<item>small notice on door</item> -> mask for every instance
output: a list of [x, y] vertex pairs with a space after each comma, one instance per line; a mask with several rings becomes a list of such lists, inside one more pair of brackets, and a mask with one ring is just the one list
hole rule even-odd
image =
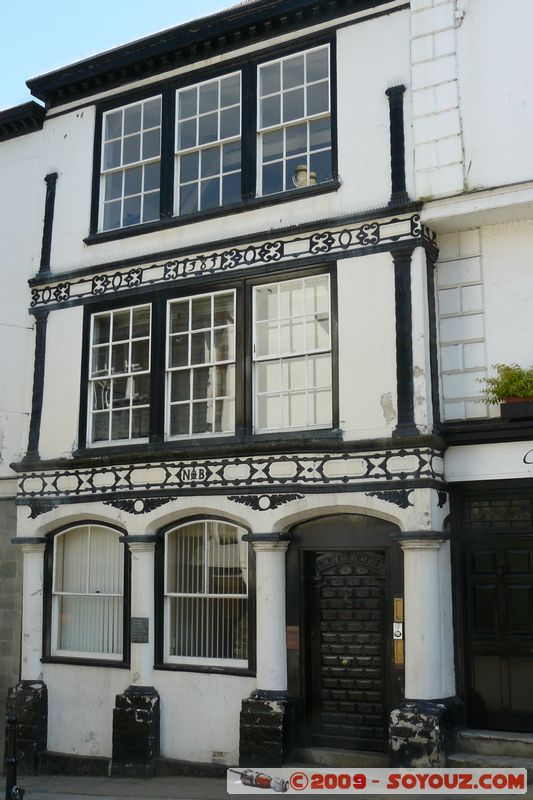
[[286, 631], [287, 650], [291, 651], [298, 651], [300, 648], [300, 630], [299, 626], [287, 626]]

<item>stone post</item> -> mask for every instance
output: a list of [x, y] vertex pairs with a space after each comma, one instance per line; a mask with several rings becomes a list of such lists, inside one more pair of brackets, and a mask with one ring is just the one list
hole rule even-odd
[[154, 564], [155, 536], [124, 536], [121, 540], [129, 546], [131, 557], [131, 661], [130, 684], [124, 692], [116, 696], [116, 703], [113, 712], [113, 737], [112, 774], [121, 776], [152, 777], [155, 773], [160, 747], [160, 698], [153, 685], [154, 639]]
[[23, 555], [23, 594], [22, 617], [21, 666], [21, 680], [17, 685], [9, 690], [7, 701], [7, 715], [14, 715], [17, 720], [17, 758], [20, 771], [26, 774], [35, 774], [39, 771], [40, 755], [47, 750], [47, 727], [48, 705], [47, 688], [42, 679], [41, 659], [42, 655], [43, 619], [43, 583], [45, 539], [17, 537], [11, 541], [21, 547]]
[[243, 539], [253, 542], [256, 559], [256, 622], [257, 689], [253, 691], [250, 697], [243, 700], [240, 721], [240, 762], [242, 766], [281, 766], [290, 756], [291, 749], [293, 708], [287, 689], [286, 606], [285, 579], [285, 559], [288, 541], [281, 533], [249, 534]]

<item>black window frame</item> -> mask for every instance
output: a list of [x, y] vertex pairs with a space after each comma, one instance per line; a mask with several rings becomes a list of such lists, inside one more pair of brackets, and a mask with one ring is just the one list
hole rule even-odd
[[82, 519], [62, 526], [47, 534], [44, 557], [43, 590], [43, 618], [42, 663], [53, 663], [105, 667], [109, 669], [129, 669], [131, 658], [131, 638], [130, 634], [131, 600], [131, 555], [127, 543], [123, 542], [124, 552], [123, 620], [123, 651], [121, 659], [90, 658], [84, 655], [79, 657], [52, 655], [53, 572], [55, 549], [55, 540], [57, 536], [75, 528], [87, 526], [97, 526], [107, 528], [118, 533], [122, 536], [126, 536], [127, 532], [124, 528], [111, 523], [93, 519]]
[[251, 530], [248, 526], [229, 518], [215, 514], [206, 513], [177, 519], [156, 532], [154, 595], [154, 669], [164, 671], [222, 674], [253, 677], [256, 675], [256, 578], [255, 551], [252, 543], [248, 542], [248, 565], [249, 575], [248, 598], [248, 667], [218, 666], [215, 661], [209, 665], [169, 662], [165, 660], [165, 548], [167, 532], [190, 523], [210, 521], [221, 522], [235, 526], [250, 534]]
[[[337, 190], [340, 185], [338, 174], [337, 79], [337, 53], [335, 33], [327, 32], [308, 37], [302, 41], [287, 43], [247, 58], [230, 59], [222, 64], [197, 69], [186, 74], [137, 90], [116, 95], [113, 99], [100, 102], [96, 106], [91, 205], [89, 235], [84, 241], [88, 244], [114, 240], [227, 215]], [[257, 195], [257, 74], [259, 65], [314, 48], [327, 45], [330, 51], [330, 98], [332, 179], [319, 184], [267, 195]], [[226, 75], [237, 71], [241, 72], [242, 87], [241, 104], [241, 144], [242, 150], [241, 201], [174, 217], [175, 117], [176, 90]], [[160, 96], [162, 101], [160, 211], [159, 220], [104, 231], [98, 229], [100, 210], [101, 161], [103, 118], [106, 112], [119, 109], [123, 106]]]
[[[254, 275], [206, 278], [201, 281], [188, 282], [178, 289], [163, 287], [150, 293], [125, 292], [121, 297], [97, 303], [90, 302], [84, 305], [80, 391], [80, 407], [77, 456], [134, 452], [143, 449], [158, 451], [187, 449], [210, 450], [236, 444], [246, 444], [284, 440], [290, 443], [304, 439], [339, 437], [338, 297], [336, 261], [292, 269], [277, 267]], [[253, 308], [252, 295], [255, 286], [328, 273], [330, 281], [331, 361], [332, 369], [332, 425], [314, 428], [284, 429], [277, 432], [254, 432], [253, 407]], [[235, 288], [235, 381], [236, 385], [235, 410], [235, 430], [233, 434], [212, 434], [200, 437], [165, 438], [166, 334], [167, 301]], [[133, 440], [116, 445], [111, 441], [92, 445], [88, 443], [88, 400], [91, 316], [95, 314], [148, 303], [152, 305], [150, 396], [150, 427], [148, 444]]]

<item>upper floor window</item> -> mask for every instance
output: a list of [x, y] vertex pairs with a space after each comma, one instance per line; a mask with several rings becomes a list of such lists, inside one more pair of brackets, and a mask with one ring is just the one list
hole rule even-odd
[[233, 432], [235, 428], [235, 293], [234, 290], [170, 301], [168, 307], [167, 384], [167, 419], [166, 432], [169, 437], [181, 437]]
[[335, 171], [331, 108], [332, 46], [326, 44], [274, 59], [250, 59], [239, 70], [218, 74], [200, 82], [165, 87], [160, 96], [150, 96], [117, 108], [109, 108], [101, 113], [99, 164], [97, 171], [99, 184], [93, 200], [91, 233], [104, 232], [212, 211], [225, 206], [243, 207], [261, 197], [292, 191], [332, 181]]
[[177, 91], [176, 155], [176, 178], [177, 186], [175, 206], [175, 214], [185, 214], [237, 202], [241, 197], [241, 73], [231, 75]]
[[332, 384], [329, 275], [320, 275], [307, 278], [256, 287], [254, 301], [255, 420], [255, 430], [259, 431], [332, 426]]
[[260, 171], [259, 175], [260, 193], [265, 195], [316, 184], [332, 178], [331, 153], [331, 135], [329, 66], [329, 48], [325, 46], [259, 66], [259, 92], [258, 119]]
[[88, 414], [89, 424], [89, 441], [93, 443], [147, 438], [149, 432], [151, 305], [145, 305], [97, 314], [92, 317], [91, 332]]
[[123, 656], [124, 596], [124, 546], [119, 540], [121, 533], [99, 525], [85, 525], [72, 528], [55, 536], [53, 542], [52, 605], [50, 655], [63, 657], [119, 659]]
[[333, 338], [330, 273], [313, 271], [310, 275], [280, 280], [242, 279], [222, 290], [171, 297], [157, 297], [150, 303], [87, 315], [88, 363], [82, 394], [88, 401], [82, 408], [80, 427], [80, 446], [185, 439], [239, 436], [263, 433], [332, 428], [338, 422], [334, 393], [333, 366], [336, 348]]
[[100, 228], [105, 231], [160, 219], [160, 166], [161, 144], [161, 98], [157, 97], [105, 113], [103, 119], [101, 175], [101, 193], [102, 199]]

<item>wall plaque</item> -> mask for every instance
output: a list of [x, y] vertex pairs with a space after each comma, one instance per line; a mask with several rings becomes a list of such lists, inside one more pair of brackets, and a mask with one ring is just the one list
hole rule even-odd
[[149, 643], [149, 618], [139, 617], [131, 617], [131, 643]]

